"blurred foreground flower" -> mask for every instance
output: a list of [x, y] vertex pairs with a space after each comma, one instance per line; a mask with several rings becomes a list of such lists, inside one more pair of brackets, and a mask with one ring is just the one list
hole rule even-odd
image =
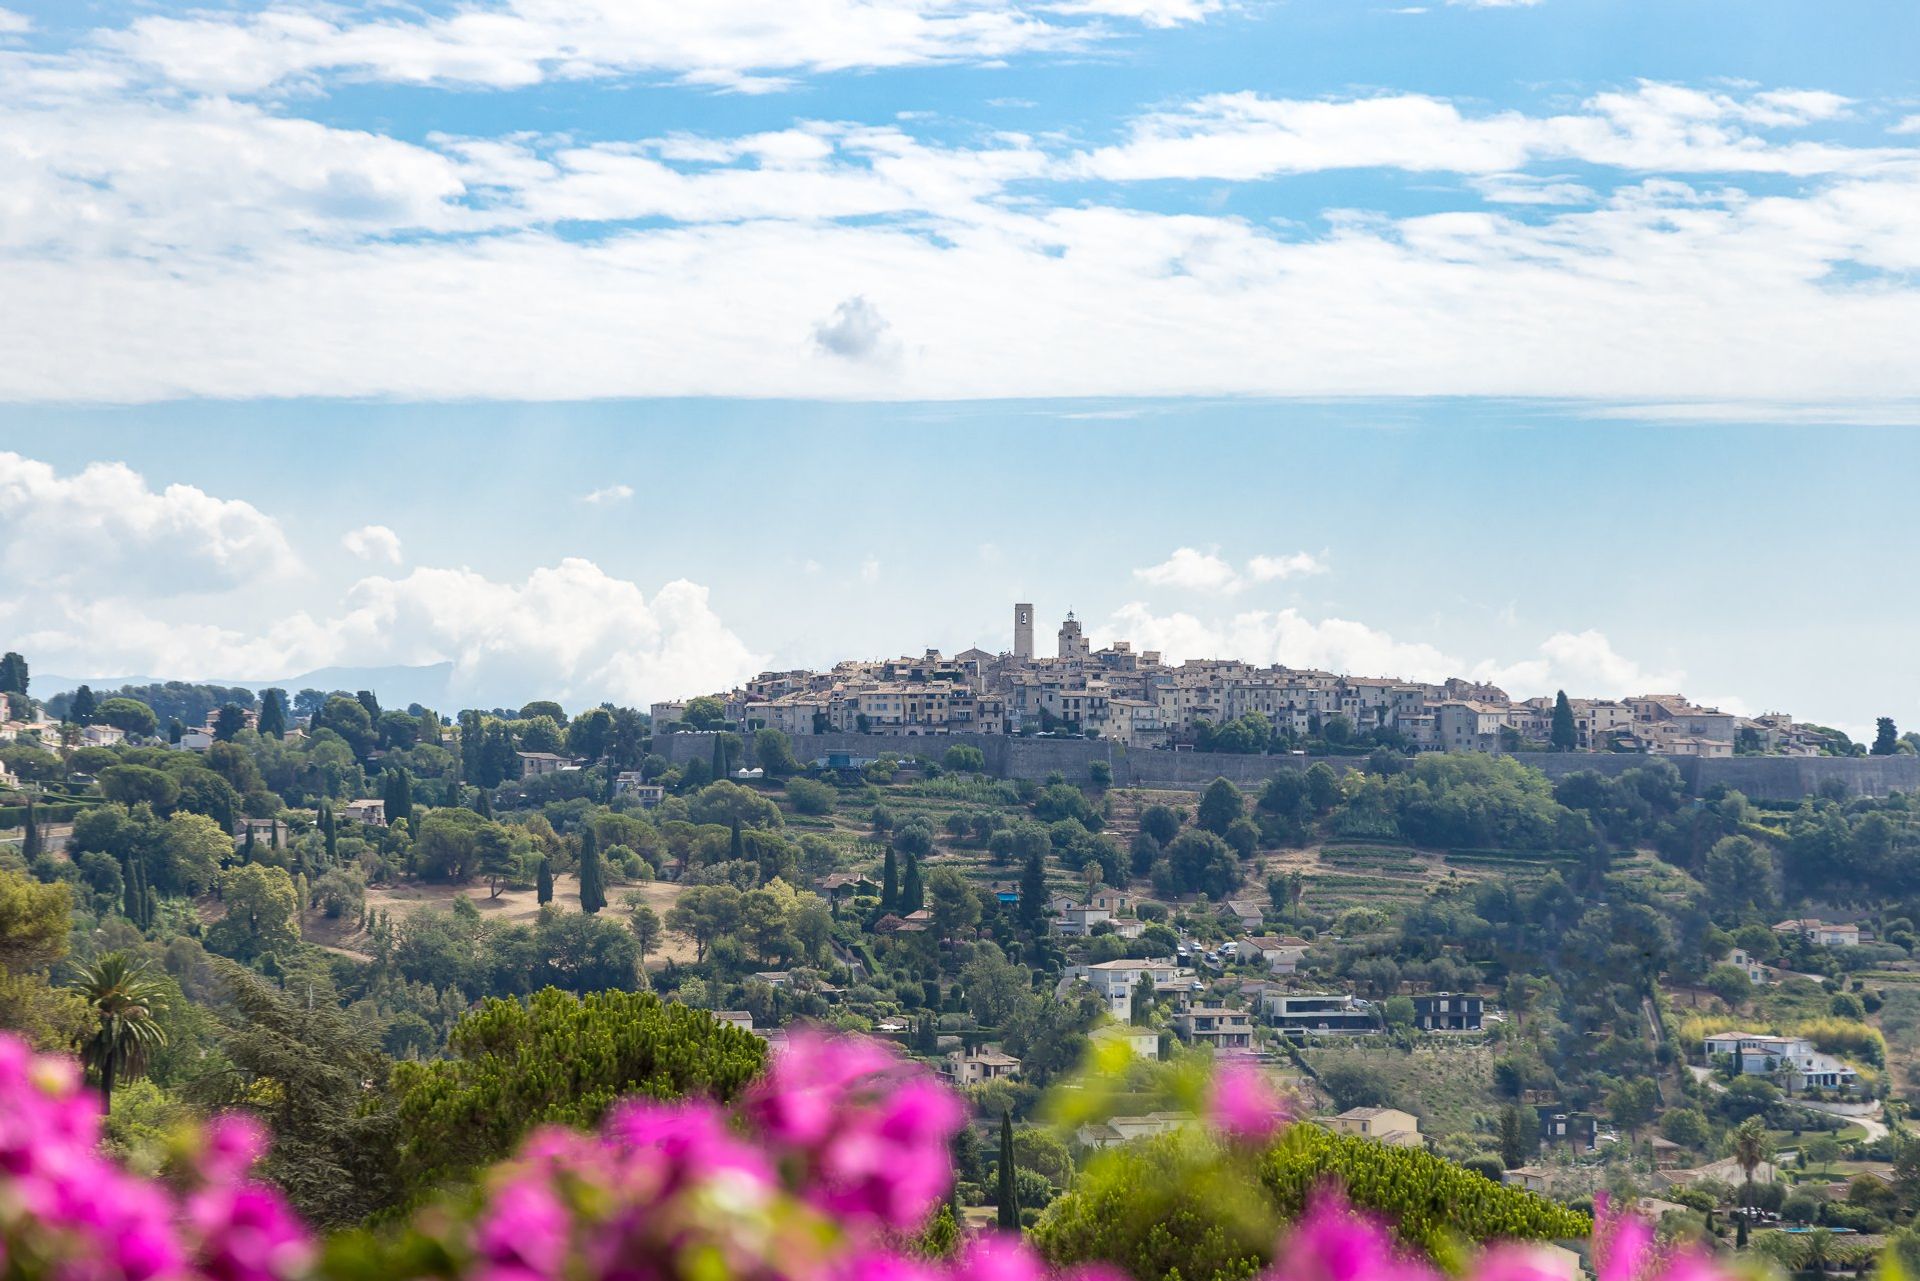
[[[342, 1234], [322, 1257], [277, 1192], [247, 1178], [265, 1148], [261, 1130], [243, 1117], [220, 1117], [206, 1127], [180, 1186], [132, 1175], [99, 1154], [99, 1106], [70, 1061], [35, 1056], [18, 1040], [0, 1033], [0, 1276], [35, 1281], [363, 1281], [410, 1277], [487, 1281], [904, 1281], [1124, 1281], [1122, 1273], [1098, 1264], [1051, 1271], [1024, 1241], [1010, 1234], [976, 1233], [945, 1260], [924, 1258], [913, 1243], [952, 1186], [948, 1146], [966, 1119], [960, 1099], [890, 1045], [861, 1038], [800, 1032], [736, 1110], [703, 1101], [630, 1101], [613, 1110], [597, 1135], [549, 1127], [534, 1134], [472, 1192], [421, 1209], [403, 1230]], [[1329, 1187], [1314, 1196], [1277, 1245], [1262, 1281], [1442, 1281], [1438, 1269]], [[1209, 1125], [1240, 1165], [1249, 1164], [1285, 1121], [1283, 1104], [1251, 1066], [1228, 1066], [1207, 1087]], [[1704, 1254], [1663, 1255], [1638, 1221], [1606, 1214], [1604, 1204], [1594, 1246], [1600, 1281], [1713, 1281], [1722, 1275]], [[1471, 1281], [1561, 1281], [1567, 1272], [1535, 1247], [1502, 1244], [1470, 1260], [1456, 1273]]]

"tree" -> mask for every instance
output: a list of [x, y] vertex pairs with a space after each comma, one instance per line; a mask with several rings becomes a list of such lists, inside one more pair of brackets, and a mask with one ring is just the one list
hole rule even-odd
[[1714, 966], [1705, 979], [1705, 987], [1736, 1013], [1751, 998], [1752, 984], [1746, 972], [1738, 967], [1728, 964]]
[[567, 731], [567, 749], [570, 754], [585, 760], [590, 764], [598, 762], [607, 752], [614, 727], [614, 715], [603, 707], [594, 707], [575, 717]]
[[747, 1031], [719, 1022], [706, 1012], [644, 992], [606, 991], [577, 998], [549, 987], [524, 1002], [491, 998], [453, 1027], [447, 1060], [398, 1064], [394, 1073], [398, 1126], [398, 1160], [403, 1190], [418, 1191], [459, 1184], [480, 1168], [507, 1155], [530, 1129], [547, 1124], [591, 1128], [619, 1098], [637, 1095], [663, 1100], [697, 1094], [730, 1101], [758, 1074], [765, 1058], [764, 1043]]
[[411, 774], [404, 767], [383, 771], [382, 792], [385, 815], [389, 825], [406, 820], [411, 828], [413, 799]]
[[590, 825], [582, 828], [580, 836], [578, 879], [582, 912], [593, 916], [606, 906], [604, 871], [594, 832]]
[[1636, 1139], [1640, 1128], [1652, 1120], [1658, 1108], [1659, 1100], [1656, 1083], [1649, 1077], [1635, 1077], [1618, 1080], [1606, 1095], [1608, 1111], [1615, 1123], [1627, 1131], [1630, 1139]]
[[923, 910], [925, 898], [918, 857], [912, 853], [908, 853], [900, 893], [900, 910], [904, 915]]
[[221, 896], [226, 906], [226, 915], [207, 929], [208, 949], [244, 962], [264, 954], [288, 951], [299, 943], [299, 904], [293, 881], [285, 869], [249, 864], [230, 869], [220, 876]]
[[1037, 934], [1044, 926], [1047, 910], [1047, 894], [1045, 872], [1042, 856], [1037, 850], [1028, 855], [1019, 887], [1019, 918], [1024, 928]]
[[87, 1027], [84, 1005], [72, 991], [53, 988], [46, 976], [67, 954], [72, 923], [72, 896], [66, 883], [42, 884], [24, 874], [0, 869], [0, 1026], [16, 1029], [41, 1049], [67, 1048]]
[[1179, 813], [1163, 803], [1147, 806], [1140, 814], [1139, 823], [1140, 830], [1150, 836], [1161, 846], [1165, 846], [1177, 836], [1182, 826], [1182, 820]]
[[344, 1226], [392, 1204], [393, 1119], [390, 1109], [366, 1107], [369, 1099], [384, 1096], [390, 1063], [377, 1050], [369, 1034], [330, 998], [322, 1000], [310, 982], [289, 982], [285, 989], [229, 962], [218, 965], [229, 992], [228, 1024], [219, 1047], [230, 1069], [201, 1076], [194, 1084], [195, 1101], [212, 1108], [242, 1108], [257, 1112], [272, 1129], [272, 1143], [260, 1172], [284, 1190], [305, 1218], [319, 1225]]
[[801, 767], [793, 752], [791, 741], [786, 734], [777, 729], [763, 728], [755, 733], [752, 744], [754, 763], [764, 770], [768, 778], [784, 778], [799, 772]]
[[943, 768], [951, 772], [960, 773], [981, 773], [985, 771], [986, 765], [984, 752], [980, 748], [967, 745], [955, 745], [946, 749], [942, 759]]
[[109, 1113], [116, 1081], [137, 1079], [145, 1073], [150, 1052], [167, 1044], [166, 1033], [154, 1015], [165, 1005], [167, 985], [149, 973], [145, 965], [131, 960], [125, 953], [113, 952], [78, 967], [75, 987], [87, 1005], [91, 1025], [79, 1047], [83, 1064], [98, 1076], [104, 1111]]
[[131, 698], [113, 697], [102, 701], [95, 714], [97, 722], [116, 728], [129, 735], [141, 737], [153, 737], [158, 731], [157, 716], [149, 706]]
[[24, 696], [28, 694], [29, 678], [29, 665], [23, 656], [17, 652], [7, 651], [0, 659], [0, 693], [16, 693]]
[[1879, 717], [1876, 721], [1876, 735], [1870, 750], [1870, 755], [1883, 756], [1893, 755], [1898, 751], [1899, 737], [1894, 719], [1890, 717]]
[[1196, 822], [1200, 828], [1219, 836], [1224, 836], [1231, 824], [1244, 814], [1244, 797], [1238, 788], [1224, 778], [1216, 778], [1204, 791], [1196, 813]]
[[688, 701], [682, 715], [683, 722], [690, 728], [697, 731], [713, 730], [725, 722], [725, 708], [720, 699], [710, 696], [701, 696]]
[[317, 728], [335, 733], [345, 742], [356, 757], [363, 758], [377, 746], [377, 737], [372, 716], [359, 700], [340, 695], [327, 698], [318, 715]]
[[1743, 1172], [1742, 1204], [1744, 1211], [1740, 1223], [1739, 1236], [1744, 1246], [1753, 1203], [1753, 1177], [1757, 1168], [1769, 1159], [1772, 1153], [1772, 1142], [1762, 1116], [1748, 1116], [1732, 1131], [1729, 1142], [1730, 1153]]
[[258, 733], [265, 740], [279, 740], [284, 738], [288, 728], [286, 691], [278, 688], [269, 688], [262, 691], [260, 711], [257, 722]]
[[1696, 1151], [1705, 1149], [1712, 1136], [1712, 1130], [1704, 1114], [1696, 1108], [1682, 1107], [1669, 1110], [1661, 1120], [1661, 1132], [1666, 1139]]
[[42, 840], [34, 801], [30, 795], [24, 808], [22, 858], [29, 866], [38, 860], [43, 851]]
[[539, 860], [536, 881], [536, 898], [539, 905], [544, 906], [552, 901], [554, 894], [553, 870], [550, 858], [544, 855]]
[[1020, 1213], [1017, 1186], [1014, 1137], [1010, 1111], [1003, 1108], [997, 1174], [997, 1225], [1002, 1231], [1018, 1232], [1020, 1228]]
[[641, 963], [643, 967], [648, 955], [657, 949], [661, 941], [663, 928], [660, 918], [650, 906], [642, 905], [635, 907], [628, 923], [635, 937]]
[[95, 694], [88, 685], [82, 684], [74, 692], [69, 701], [66, 719], [73, 724], [86, 725], [91, 723], [97, 710], [98, 701]]
[[886, 848], [883, 860], [882, 887], [880, 906], [883, 912], [893, 912], [898, 908], [900, 900], [897, 859], [894, 846], [890, 843]]
[[220, 708], [215, 719], [214, 732], [215, 741], [230, 742], [246, 727], [245, 710], [233, 703], [227, 703]]
[[1521, 1165], [1538, 1150], [1539, 1124], [1537, 1115], [1532, 1115], [1532, 1109], [1514, 1103], [1502, 1109], [1499, 1127], [1499, 1142], [1502, 1164], [1505, 1169], [1514, 1169]]
[[1219, 836], [1204, 830], [1183, 831], [1166, 849], [1166, 858], [1178, 888], [1185, 893], [1204, 893], [1215, 899], [1226, 898], [1240, 882], [1242, 875], [1241, 866], [1232, 849]]
[[1577, 744], [1577, 735], [1574, 714], [1566, 692], [1562, 689], [1557, 692], [1551, 720], [1550, 735], [1551, 747], [1558, 752], [1569, 752], [1574, 750]]
[[101, 771], [98, 782], [102, 797], [130, 808], [140, 804], [149, 805], [156, 813], [165, 814], [173, 809], [179, 797], [180, 787], [174, 776], [163, 771], [140, 765], [124, 764], [109, 767]]

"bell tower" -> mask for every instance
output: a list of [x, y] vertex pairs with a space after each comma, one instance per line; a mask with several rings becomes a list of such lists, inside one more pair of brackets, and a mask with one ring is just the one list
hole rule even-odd
[[1013, 653], [1016, 658], [1025, 661], [1031, 661], [1034, 657], [1033, 606], [1029, 603], [1017, 603], [1014, 607], [1014, 636]]

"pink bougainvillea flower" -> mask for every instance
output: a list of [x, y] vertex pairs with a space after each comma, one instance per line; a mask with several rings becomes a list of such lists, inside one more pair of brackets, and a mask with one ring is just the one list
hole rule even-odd
[[267, 1137], [264, 1129], [255, 1119], [236, 1113], [226, 1113], [216, 1117], [206, 1126], [197, 1165], [201, 1177], [209, 1183], [217, 1184], [237, 1181], [253, 1169], [267, 1150]]
[[1208, 1120], [1224, 1136], [1239, 1142], [1256, 1143], [1270, 1139], [1288, 1120], [1286, 1105], [1254, 1064], [1242, 1062], [1233, 1062], [1221, 1066], [1214, 1074], [1208, 1102]]
[[1268, 1281], [1437, 1281], [1438, 1275], [1432, 1268], [1408, 1258], [1396, 1248], [1390, 1233], [1379, 1223], [1355, 1211], [1338, 1192], [1329, 1191], [1315, 1194], [1302, 1218], [1282, 1240], [1274, 1263], [1266, 1275]]

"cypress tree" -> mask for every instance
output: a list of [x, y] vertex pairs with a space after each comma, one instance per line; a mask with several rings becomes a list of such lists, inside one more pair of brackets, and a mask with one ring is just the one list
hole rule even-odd
[[448, 778], [443, 804], [448, 807], [460, 807], [463, 802], [463, 789], [461, 784], [456, 778]]
[[411, 827], [412, 795], [412, 784], [410, 772], [402, 768], [394, 770], [394, 779], [391, 797], [386, 806], [386, 815], [389, 825], [405, 819]]
[[329, 863], [334, 859], [336, 848], [336, 824], [330, 800], [322, 798], [319, 818], [325, 853]]
[[583, 828], [580, 839], [579, 864], [579, 882], [582, 911], [589, 915], [597, 914], [606, 904], [602, 865], [593, 829], [589, 826]]
[[270, 828], [270, 848], [277, 852], [281, 847], [280, 838], [280, 825], [277, 818]]
[[1560, 689], [1557, 694], [1551, 720], [1550, 739], [1553, 750], [1566, 753], [1575, 749], [1577, 736], [1573, 711], [1565, 691]]
[[907, 858], [900, 896], [900, 907], [903, 914], [921, 910], [924, 906], [924, 894], [917, 856], [909, 852]]
[[261, 708], [257, 724], [257, 729], [262, 738], [278, 739], [284, 737], [286, 730], [286, 704], [284, 691], [276, 688], [270, 688], [263, 692]]
[[122, 860], [123, 882], [123, 915], [130, 921], [137, 925], [141, 918], [143, 903], [135, 876], [133, 859], [129, 857]]
[[546, 905], [553, 899], [554, 891], [552, 865], [550, 859], [543, 855], [538, 865], [536, 893], [538, 905]]
[[1021, 879], [1019, 895], [1019, 915], [1021, 922], [1027, 929], [1037, 931], [1044, 925], [1046, 906], [1046, 887], [1044, 866], [1039, 851], [1030, 854]]
[[246, 829], [242, 852], [242, 864], [248, 864], [254, 863], [256, 843], [256, 830], [250, 823]]
[[743, 860], [745, 856], [740, 820], [736, 814], [731, 822], [729, 858], [736, 861]]
[[1015, 1171], [1013, 1129], [1009, 1110], [1003, 1109], [998, 1167], [998, 1210], [997, 1225], [1001, 1230], [1018, 1232], [1020, 1225], [1020, 1219]]
[[725, 755], [720, 737], [716, 735], [712, 750], [711, 771], [716, 781], [727, 777]]
[[[158, 899], [156, 894], [151, 888], [143, 888], [142, 900], [143, 916], [141, 923], [142, 929], [152, 930], [157, 910]], [[144, 887], [146, 878], [143, 871], [141, 880]]]
[[27, 801], [24, 819], [23, 857], [30, 863], [37, 859], [41, 852], [41, 840], [34, 802], [30, 796]]
[[493, 810], [490, 791], [485, 788], [480, 788], [478, 794], [477, 809], [481, 816], [491, 821], [493, 817]]
[[894, 848], [890, 844], [886, 849], [883, 865], [881, 907], [884, 912], [892, 912], [899, 906], [898, 872]]

